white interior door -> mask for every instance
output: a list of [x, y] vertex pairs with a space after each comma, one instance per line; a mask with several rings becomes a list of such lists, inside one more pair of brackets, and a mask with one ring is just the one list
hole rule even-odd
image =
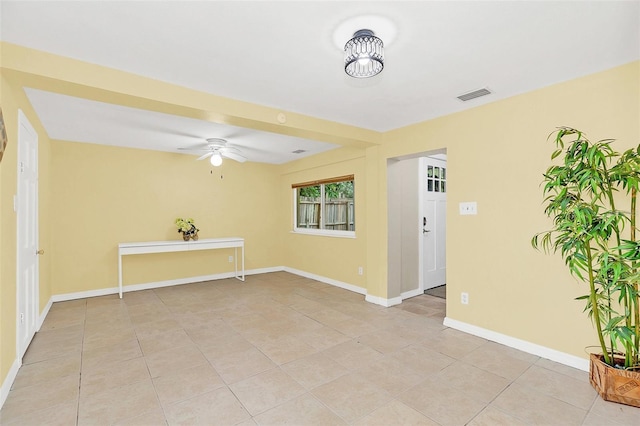
[[422, 223], [423, 284], [424, 290], [446, 284], [446, 204], [447, 178], [446, 161], [432, 158], [425, 158], [422, 169], [423, 190]]
[[17, 221], [17, 324], [17, 356], [21, 359], [37, 330], [39, 276], [38, 269], [38, 208], [37, 204], [38, 196], [38, 139], [37, 134], [23, 113], [19, 110], [18, 155]]

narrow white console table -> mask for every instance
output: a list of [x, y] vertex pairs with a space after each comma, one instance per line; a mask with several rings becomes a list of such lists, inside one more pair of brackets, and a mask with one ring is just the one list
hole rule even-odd
[[[235, 278], [245, 282], [244, 251], [244, 239], [233, 237], [231, 238], [203, 239], [195, 241], [165, 241], [143, 242], [120, 243], [118, 246], [118, 261], [119, 295], [121, 299], [123, 296], [122, 273], [122, 257], [126, 255], [144, 254], [174, 252], [234, 248], [235, 252], [234, 260], [235, 262]], [[238, 248], [241, 248], [241, 275], [238, 274]]]

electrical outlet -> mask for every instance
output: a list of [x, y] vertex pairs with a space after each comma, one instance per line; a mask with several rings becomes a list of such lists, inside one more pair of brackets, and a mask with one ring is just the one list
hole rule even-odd
[[361, 266], [359, 267], [358, 268], [358, 273], [359, 275], [363, 275], [363, 267]]
[[468, 305], [469, 303], [469, 294], [465, 292], [462, 292], [461, 295], [461, 303], [465, 305]]
[[233, 256], [229, 256], [228, 258], [228, 262], [231, 263], [233, 262]]

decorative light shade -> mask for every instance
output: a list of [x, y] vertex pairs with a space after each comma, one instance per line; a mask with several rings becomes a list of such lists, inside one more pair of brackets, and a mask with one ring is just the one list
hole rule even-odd
[[222, 157], [220, 153], [217, 152], [210, 156], [210, 161], [212, 165], [212, 166], [217, 167], [221, 165], [222, 163]]
[[345, 52], [345, 72], [352, 77], [359, 78], [366, 78], [374, 76], [378, 74], [383, 70], [384, 64], [384, 48], [382, 40], [375, 36], [372, 30], [362, 29], [355, 32], [352, 39], [347, 42], [344, 48]]

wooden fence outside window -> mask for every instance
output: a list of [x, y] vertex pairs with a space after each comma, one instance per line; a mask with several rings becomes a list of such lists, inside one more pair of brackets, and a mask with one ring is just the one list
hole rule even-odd
[[[331, 230], [355, 231], [354, 214], [354, 200], [351, 198], [336, 198], [334, 199], [326, 199], [324, 203], [325, 207], [324, 220], [324, 229]], [[298, 214], [297, 227], [301, 228], [320, 229], [320, 217], [321, 203], [320, 198], [310, 197], [299, 197], [298, 202]]]

